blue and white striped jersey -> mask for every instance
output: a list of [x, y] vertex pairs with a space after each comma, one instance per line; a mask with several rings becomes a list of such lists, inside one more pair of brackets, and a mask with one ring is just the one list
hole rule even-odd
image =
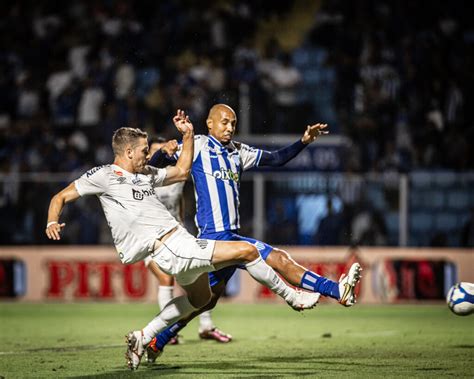
[[[232, 140], [228, 145], [224, 146], [212, 136], [196, 135], [195, 140], [194, 160], [192, 167], [192, 176], [194, 183], [196, 202], [196, 215], [195, 220], [200, 234], [227, 231], [234, 231], [240, 228], [239, 213], [239, 197], [240, 177], [242, 172], [258, 165], [263, 151]], [[173, 158], [178, 159], [181, 150], [181, 145]]]

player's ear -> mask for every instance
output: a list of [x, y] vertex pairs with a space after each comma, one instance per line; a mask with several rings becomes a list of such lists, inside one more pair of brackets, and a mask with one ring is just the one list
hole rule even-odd
[[133, 157], [133, 150], [131, 145], [127, 145], [127, 147], [125, 149], [125, 154], [127, 158], [132, 159]]
[[211, 118], [207, 118], [206, 122], [208, 130], [212, 130], [211, 129], [213, 125], [213, 120]]

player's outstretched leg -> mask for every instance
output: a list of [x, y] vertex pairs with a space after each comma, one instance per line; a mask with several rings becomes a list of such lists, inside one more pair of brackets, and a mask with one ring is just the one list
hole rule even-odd
[[[361, 277], [360, 273], [362, 269], [359, 263], [354, 263], [351, 267], [348, 273], [343, 275], [338, 283], [325, 277], [319, 275], [314, 272], [309, 270], [295, 262], [287, 252], [273, 247], [270, 252], [264, 255], [267, 263], [279, 273], [289, 283], [300, 288], [320, 294], [324, 296], [330, 297], [338, 301], [345, 306], [351, 306], [355, 304], [355, 297], [354, 293], [355, 287]], [[345, 292], [347, 287], [347, 293]]]
[[315, 293], [302, 291], [298, 291], [288, 286], [262, 258], [255, 246], [247, 242], [216, 241], [212, 262], [215, 267], [219, 269], [228, 266], [228, 262], [243, 262], [247, 271], [255, 280], [269, 288], [273, 292], [281, 297], [294, 309], [298, 311], [313, 308], [317, 303], [319, 299], [319, 295]]
[[193, 313], [189, 316], [168, 327], [157, 334], [151, 341], [146, 350], [146, 354], [148, 363], [153, 363], [162, 353], [166, 345], [169, 344], [173, 337], [177, 335], [180, 330], [181, 330], [196, 316], [214, 308], [218, 300], [223, 293], [227, 282], [237, 268], [235, 267], [230, 267], [220, 271], [220, 275], [215, 276], [216, 272], [209, 273], [209, 278], [212, 292], [211, 301], [204, 307]]
[[138, 369], [142, 358], [147, 348], [158, 332], [164, 329], [168, 326], [198, 310], [199, 308], [193, 305], [186, 296], [181, 296], [174, 299], [166, 305], [164, 309], [144, 328], [142, 330], [129, 332], [126, 336], [127, 349], [125, 355], [128, 367], [132, 370]]
[[355, 296], [355, 288], [361, 277], [361, 273], [362, 269], [359, 263], [353, 263], [347, 274], [343, 274], [339, 282], [335, 282], [316, 274], [311, 271], [306, 271], [303, 275], [301, 282], [301, 287], [310, 290], [321, 293], [322, 295], [334, 298], [343, 306], [350, 307], [356, 303]]
[[127, 349], [125, 356], [127, 361], [127, 366], [132, 370], [136, 370], [139, 366], [141, 359], [144, 354], [145, 350], [157, 333], [181, 319], [185, 318], [203, 308], [211, 301], [211, 292], [207, 273], [202, 275], [193, 283], [189, 285], [181, 285], [187, 294], [187, 296], [176, 297], [166, 305], [164, 309], [140, 331], [135, 331], [128, 333], [126, 337]]

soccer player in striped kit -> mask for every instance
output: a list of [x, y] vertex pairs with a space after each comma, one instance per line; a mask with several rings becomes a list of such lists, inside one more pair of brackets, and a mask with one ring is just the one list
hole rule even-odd
[[[360, 278], [361, 266], [357, 263], [353, 264], [347, 274], [338, 283], [318, 275], [295, 262], [287, 252], [273, 247], [261, 241], [238, 235], [240, 224], [238, 211], [240, 178], [243, 172], [252, 168], [262, 166], [280, 166], [285, 164], [321, 135], [328, 134], [326, 130], [327, 124], [314, 124], [307, 127], [301, 139], [288, 146], [276, 151], [264, 151], [233, 140], [237, 122], [236, 114], [232, 108], [224, 104], [216, 104], [211, 108], [207, 119], [208, 135], [195, 135], [195, 148], [191, 174], [195, 185], [196, 211], [195, 219], [199, 232], [199, 238], [228, 241], [247, 241], [255, 246], [264, 260], [289, 283], [295, 286], [333, 298], [345, 306], [355, 305], [354, 289]], [[180, 321], [164, 330], [153, 339], [147, 350], [148, 361], [153, 362], [161, 353], [164, 347], [197, 313], [184, 320]], [[213, 297], [212, 302], [205, 307], [201, 311], [213, 308], [223, 292], [226, 283], [239, 266], [232, 266], [209, 274]], [[159, 151], [152, 159], [152, 161], [165, 158]], [[180, 155], [180, 148], [170, 159], [176, 160]]]

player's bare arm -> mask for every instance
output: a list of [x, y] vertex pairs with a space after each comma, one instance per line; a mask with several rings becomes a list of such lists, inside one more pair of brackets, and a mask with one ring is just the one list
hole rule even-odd
[[176, 127], [183, 135], [183, 148], [180, 156], [175, 166], [171, 166], [167, 167], [167, 174], [163, 184], [166, 185], [172, 184], [178, 182], [184, 181], [189, 177], [194, 156], [194, 130], [193, 125], [184, 111], [178, 109], [176, 116], [173, 117], [173, 121]]
[[60, 240], [60, 234], [62, 230], [65, 226], [65, 223], [59, 223], [59, 218], [66, 203], [68, 203], [77, 200], [80, 196], [76, 189], [75, 184], [71, 183], [65, 188], [61, 191], [55, 195], [53, 197], [50, 202], [48, 213], [47, 223], [45, 232], [48, 238], [54, 240]]
[[326, 124], [316, 123], [318, 124], [308, 125], [304, 134], [302, 138], [301, 139], [302, 143], [307, 144], [309, 144], [313, 142], [319, 137], [322, 135], [326, 135], [330, 132], [324, 129], [326, 129], [328, 125]]

